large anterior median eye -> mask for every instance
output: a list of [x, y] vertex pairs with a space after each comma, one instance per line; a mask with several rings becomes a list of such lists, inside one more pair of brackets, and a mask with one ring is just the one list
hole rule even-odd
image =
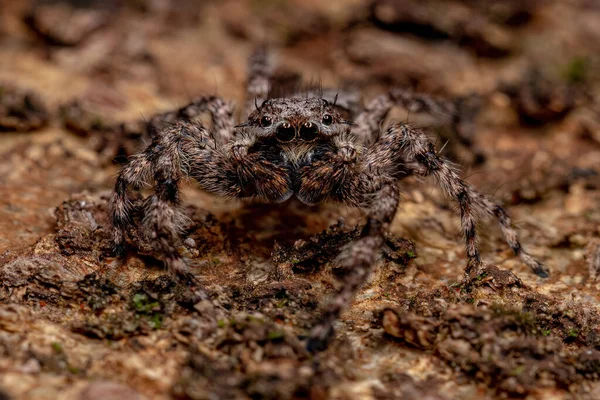
[[317, 136], [319, 132], [318, 127], [314, 124], [310, 122], [305, 122], [300, 129], [300, 138], [306, 141], [310, 141], [314, 140]]
[[288, 123], [283, 123], [277, 128], [276, 135], [277, 139], [278, 139], [283, 142], [288, 142], [294, 139], [295, 135], [295, 129]]
[[272, 120], [270, 116], [263, 116], [260, 121], [260, 125], [263, 127], [267, 127], [271, 125], [272, 124]]

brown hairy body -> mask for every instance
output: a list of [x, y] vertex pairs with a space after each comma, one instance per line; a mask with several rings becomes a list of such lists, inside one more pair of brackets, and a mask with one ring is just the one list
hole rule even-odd
[[[540, 276], [548, 276], [545, 268], [525, 251], [504, 210], [461, 179], [454, 167], [437, 153], [435, 147], [422, 131], [407, 124], [397, 123], [384, 130], [379, 128], [395, 103], [415, 109], [456, 110], [455, 106], [421, 96], [412, 97], [404, 91], [393, 90], [373, 100], [350, 121], [345, 119], [335, 100], [312, 97], [268, 98], [269, 68], [264, 51], [259, 51], [251, 57], [248, 95], [257, 101], [246, 103], [248, 119], [235, 126], [231, 104], [216, 97], [203, 97], [176, 111], [155, 117], [149, 122], [154, 128], [154, 141], [145, 151], [132, 157], [119, 174], [111, 201], [114, 245], [117, 253], [123, 253], [127, 229], [132, 223], [132, 204], [128, 192], [130, 188], [137, 190], [147, 182], [154, 182], [154, 193], [145, 200], [141, 227], [147, 237], [153, 240], [171, 272], [190, 286], [196, 283], [178, 249], [182, 241], [181, 234], [185, 219], [178, 207], [180, 203], [179, 186], [183, 178], [194, 178], [203, 190], [227, 198], [258, 198], [271, 202], [282, 202], [294, 196], [308, 205], [328, 201], [338, 202], [365, 210], [366, 223], [359, 238], [350, 246], [340, 265], [345, 274], [344, 286], [326, 309], [321, 323], [314, 328], [306, 346], [312, 351], [324, 348], [332, 335], [334, 324], [367, 277], [383, 242], [383, 236], [395, 214], [399, 203], [399, 182], [410, 175], [431, 176], [458, 205], [469, 266], [481, 264], [477, 241], [476, 223], [480, 215], [488, 214], [497, 218], [506, 241], [515, 253]], [[208, 112], [212, 118], [212, 128], [188, 120], [201, 112]], [[455, 115], [454, 123], [460, 131], [462, 120]], [[163, 129], [165, 122], [175, 123]]]

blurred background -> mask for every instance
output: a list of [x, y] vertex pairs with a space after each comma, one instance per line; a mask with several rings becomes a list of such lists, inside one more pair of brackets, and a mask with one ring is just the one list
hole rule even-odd
[[[0, 7], [0, 265], [49, 250], [45, 241], [77, 230], [68, 223], [78, 219], [64, 210], [67, 204], [91, 205], [99, 215], [96, 229], [76, 231], [91, 235], [105, 219], [105, 201], [120, 163], [150, 143], [145, 121], [155, 114], [180, 107], [208, 92], [243, 105], [248, 56], [260, 45], [267, 44], [275, 60], [274, 86], [316, 85], [354, 94], [355, 107], [395, 87], [452, 103], [452, 112], [421, 116], [399, 106], [390, 118], [410, 121], [425, 128], [445, 155], [461, 166], [468, 181], [510, 208], [532, 252], [551, 267], [552, 277], [541, 282], [508, 253], [495, 229], [484, 230], [484, 258], [516, 273], [526, 283], [560, 299], [583, 299], [598, 306], [596, 275], [600, 273], [600, 2], [593, 0], [416, 0], [257, 0], [187, 1], [163, 0], [49, 1], [3, 0]], [[407, 271], [388, 279], [408, 291], [460, 278], [464, 256], [452, 208], [435, 187], [407, 182], [405, 200], [394, 225], [394, 234], [413, 241], [418, 255]], [[188, 202], [232, 224], [227, 233], [243, 236], [234, 245], [256, 254], [234, 262], [229, 259], [232, 247], [220, 246], [214, 253], [236, 270], [269, 261], [274, 243], [315, 234], [336, 220], [338, 210], [324, 205], [316, 211], [293, 203], [289, 209], [259, 207], [250, 212], [187, 189]], [[73, 235], [58, 244], [64, 257], [97, 254], [92, 258], [71, 259], [78, 275], [103, 265], [106, 244], [80, 244]], [[35, 399], [35, 385], [54, 388], [44, 398], [67, 398], [67, 385], [47, 377], [23, 380], [22, 371], [0, 381], [8, 392]], [[179, 373], [167, 372], [148, 387], [132, 365], [133, 386], [150, 398], [168, 396]], [[477, 398], [477, 378], [462, 383], [464, 398]], [[31, 307], [31, 302], [10, 292], [3, 297]], [[27, 356], [12, 354], [3, 365], [28, 361]], [[205, 398], [182, 389], [178, 393], [183, 398]], [[468, 121], [467, 133], [456, 128], [456, 120]], [[182, 360], [170, 360], [176, 372]], [[62, 378], [77, 374], [60, 369]], [[64, 322], [66, 313], [49, 319]], [[34, 372], [46, 367], [32, 363]], [[284, 226], [286, 221], [296, 221], [294, 227]], [[537, 390], [534, 383], [525, 392]], [[442, 376], [447, 370], [434, 370]]]
[[[454, 104], [450, 112], [421, 116], [401, 107], [390, 117], [426, 127], [446, 156], [463, 167], [473, 184], [511, 204], [536, 202], [554, 188], [565, 190], [575, 181], [591, 181], [597, 175], [600, 123], [598, 96], [600, 77], [600, 5], [592, 0], [456, 1], [347, 0], [317, 1], [169, 1], [163, 0], [117, 1], [20, 1], [3, 1], [0, 30], [0, 81], [3, 88], [0, 107], [1, 150], [7, 154], [0, 166], [11, 204], [21, 203], [25, 192], [34, 191], [35, 207], [55, 206], [66, 194], [112, 186], [112, 166], [150, 143], [144, 122], [156, 114], [179, 108], [201, 94], [217, 94], [240, 105], [244, 100], [247, 59], [258, 45], [268, 44], [276, 66], [273, 85], [291, 87], [314, 85], [350, 92], [356, 107], [394, 87], [436, 98]], [[25, 216], [7, 213], [0, 236], [0, 250], [22, 239], [12, 237], [11, 227]], [[39, 159], [14, 151], [35, 142], [51, 148], [69, 145], [69, 150], [55, 150], [56, 157], [46, 157], [47, 150], [25, 150]], [[456, 133], [456, 120], [467, 120], [469, 127]], [[38, 237], [37, 228], [31, 228], [30, 241]], [[27, 205], [23, 214], [33, 218]]]

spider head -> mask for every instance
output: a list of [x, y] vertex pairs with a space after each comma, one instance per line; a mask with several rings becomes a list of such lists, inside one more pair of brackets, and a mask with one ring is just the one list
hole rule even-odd
[[295, 142], [311, 142], [320, 138], [331, 137], [343, 131], [352, 122], [343, 119], [334, 105], [323, 99], [317, 98], [276, 98], [266, 100], [249, 116], [248, 121], [240, 125], [251, 130], [260, 137], [273, 137], [282, 143]]

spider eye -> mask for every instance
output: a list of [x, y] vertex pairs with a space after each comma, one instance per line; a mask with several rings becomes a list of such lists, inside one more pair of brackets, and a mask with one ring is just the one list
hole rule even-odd
[[260, 121], [260, 125], [263, 127], [267, 127], [271, 125], [272, 123], [272, 118], [269, 116], [263, 116]]
[[295, 135], [295, 129], [288, 123], [284, 123], [277, 127], [276, 134], [277, 139], [278, 139], [283, 142], [288, 142], [294, 139]]
[[329, 114], [325, 114], [323, 117], [322, 121], [324, 125], [331, 125], [333, 121], [333, 119], [331, 115]]
[[317, 136], [319, 132], [318, 127], [314, 124], [311, 122], [305, 122], [300, 129], [300, 138], [306, 141], [310, 141], [314, 140]]

